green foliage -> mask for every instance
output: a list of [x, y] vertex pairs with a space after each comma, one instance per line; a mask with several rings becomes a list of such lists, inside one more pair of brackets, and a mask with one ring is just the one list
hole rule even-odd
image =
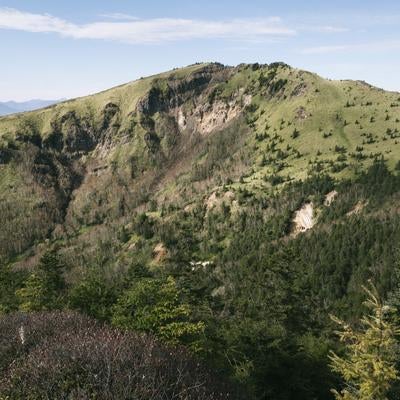
[[200, 181], [206, 179], [210, 179], [215, 176], [216, 173], [223, 173], [229, 176], [229, 170], [234, 164], [232, 158], [235, 153], [240, 149], [243, 144], [247, 131], [247, 129], [244, 125], [242, 118], [240, 118], [234, 125], [225, 127], [219, 132], [217, 132], [202, 143], [198, 152], [201, 156], [201, 159], [195, 159], [192, 165], [191, 177], [192, 181]]
[[150, 239], [153, 235], [153, 223], [150, 217], [149, 217], [144, 213], [140, 213], [136, 218], [135, 223], [135, 227], [136, 231], [146, 239]]
[[41, 138], [39, 126], [37, 116], [23, 116], [19, 122], [16, 129], [17, 129], [16, 138], [18, 140], [26, 142], [30, 142], [37, 145], [41, 145]]
[[20, 304], [19, 307], [21, 311], [36, 311], [57, 309], [63, 307], [63, 299], [66, 286], [63, 274], [65, 267], [60, 258], [54, 251], [49, 251], [43, 255], [35, 271], [32, 272], [24, 282], [24, 286], [16, 291], [16, 294]]
[[26, 273], [22, 271], [16, 271], [12, 270], [9, 266], [0, 266], [0, 315], [13, 311], [17, 310], [19, 305], [19, 301], [15, 291], [22, 287], [23, 283], [26, 278]]
[[333, 390], [337, 400], [387, 400], [387, 395], [394, 381], [399, 378], [396, 366], [398, 343], [396, 338], [400, 333], [400, 328], [393, 320], [390, 307], [384, 304], [380, 298], [375, 288], [371, 285], [371, 289], [364, 288], [367, 293], [368, 298], [365, 304], [371, 313], [361, 319], [361, 331], [354, 329], [348, 324], [332, 316], [341, 329], [338, 333], [340, 340], [344, 343], [347, 354], [342, 357], [332, 352], [330, 357], [332, 369], [342, 376], [345, 382], [345, 387], [341, 391]]
[[171, 276], [165, 280], [147, 278], [137, 281], [121, 295], [114, 308], [112, 321], [114, 325], [123, 328], [152, 333], [166, 342], [172, 344], [185, 343], [195, 351], [199, 350], [201, 336], [204, 330], [204, 322], [191, 322], [191, 309], [189, 304], [181, 302], [181, 296], [174, 280]]
[[291, 136], [294, 140], [295, 139], [299, 137], [300, 136], [300, 132], [295, 128], [292, 133]]
[[[118, 261], [113, 254], [113, 242], [102, 241], [94, 262], [104, 266], [89, 268], [80, 281], [68, 288], [68, 306], [127, 329], [153, 333], [168, 343], [182, 343], [198, 352], [213, 366], [244, 386], [250, 399], [269, 398], [286, 400], [332, 399], [329, 387], [337, 387], [335, 376], [329, 369], [327, 359], [329, 348], [340, 354], [340, 346], [330, 339], [331, 327], [328, 317], [329, 313], [354, 320], [363, 312], [361, 284], [371, 277], [377, 281], [380, 292], [384, 294], [394, 287], [393, 267], [396, 263], [396, 255], [391, 249], [400, 236], [400, 220], [388, 205], [395, 203], [399, 190], [398, 177], [389, 171], [384, 162], [375, 162], [370, 169], [351, 181], [339, 182], [324, 174], [316, 174], [301, 182], [291, 181], [275, 193], [259, 193], [245, 187], [233, 192], [239, 206], [235, 206], [222, 191], [215, 197], [222, 203], [207, 211], [202, 201], [194, 202], [189, 211], [169, 206], [160, 218], [151, 213], [137, 215], [131, 223], [118, 224], [113, 231], [123, 249], [133, 246], [135, 262], [131, 268], [133, 253], [123, 253]], [[288, 240], [294, 212], [311, 200], [318, 211], [318, 222], [312, 231]], [[152, 262], [152, 253], [156, 243], [163, 243], [168, 250], [168, 257], [160, 267], [147, 268]], [[361, 214], [351, 216], [347, 215], [359, 201], [366, 204]], [[339, 192], [329, 207], [325, 205], [325, 195], [333, 190]], [[20, 296], [11, 299], [10, 309], [17, 307], [22, 300]], [[117, 278], [121, 266], [123, 279]], [[38, 294], [42, 293], [42, 285], [38, 284]], [[292, 385], [286, 385], [289, 374]], [[132, 242], [137, 235], [141, 240]], [[121, 238], [121, 225], [125, 231]]]
[[[11, 266], [0, 269], [0, 312], [69, 307], [124, 328], [150, 332], [172, 344], [183, 343], [198, 351], [212, 365], [246, 387], [248, 399], [302, 400], [334, 398], [328, 389], [335, 386], [336, 375], [330, 371], [327, 359], [329, 348], [340, 354], [340, 344], [332, 339], [329, 313], [354, 321], [364, 312], [361, 284], [372, 277], [383, 297], [398, 284], [393, 272], [397, 262], [393, 246], [400, 240], [400, 219], [397, 208], [400, 196], [399, 149], [396, 110], [398, 95], [372, 89], [360, 83], [326, 81], [314, 75], [276, 63], [228, 68], [212, 64], [193, 66], [135, 82], [86, 98], [63, 103], [48, 109], [0, 120], [0, 259]], [[49, 268], [54, 262], [47, 260], [30, 270], [28, 260], [56, 242], [71, 269], [65, 276], [70, 285], [65, 286], [63, 268]], [[315, 226], [311, 230], [298, 234], [293, 230], [295, 211], [312, 202]], [[167, 250], [164, 258], [158, 259], [153, 251], [158, 244]], [[337, 194], [328, 206], [326, 195], [335, 190]]]
[[94, 269], [87, 274], [82, 280], [69, 291], [69, 307], [101, 320], [109, 320], [111, 316], [111, 309], [117, 298], [117, 291], [116, 287], [105, 279], [100, 269]]

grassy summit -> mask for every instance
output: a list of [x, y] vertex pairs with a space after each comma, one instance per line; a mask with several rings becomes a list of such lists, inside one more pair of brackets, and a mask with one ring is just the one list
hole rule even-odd
[[[327, 170], [340, 158], [332, 173], [339, 173], [338, 169], [343, 168], [342, 175], [349, 175], [349, 168], [344, 168], [344, 164], [353, 167], [368, 164], [368, 159], [382, 154], [392, 167], [397, 156], [396, 147], [400, 126], [399, 118], [400, 94], [387, 92], [358, 81], [330, 81], [308, 72], [297, 70], [283, 64], [260, 65], [242, 65], [234, 68], [210, 64], [200, 64], [141, 79], [94, 95], [68, 101], [37, 111], [0, 118], [0, 133], [3, 143], [15, 139], [16, 135], [31, 135], [33, 128], [44, 140], [54, 132], [54, 122], [71, 112], [79, 119], [86, 119], [88, 126], [84, 128], [101, 130], [107, 105], [115, 105], [118, 110], [118, 121], [113, 121], [116, 125], [109, 155], [116, 153], [119, 148], [118, 134], [130, 128], [133, 119], [137, 124], [132, 135], [141, 135], [146, 128], [138, 121], [150, 114], [154, 122], [166, 116], [173, 116], [178, 126], [183, 115], [198, 111], [199, 103], [210, 113], [207, 127], [201, 126], [179, 126], [180, 133], [217, 133], [227, 128], [228, 122], [240, 123], [240, 117], [245, 116], [252, 135], [246, 138], [246, 145], [250, 148], [257, 179], [280, 168], [280, 175], [288, 174], [292, 177], [303, 177], [310, 163], [318, 164], [317, 168]], [[156, 91], [158, 92], [158, 108], [141, 113], [137, 106], [141, 99]], [[183, 84], [202, 74], [208, 75], [205, 82], [195, 82], [193, 87]], [[275, 167], [258, 168], [264, 155]], [[123, 145], [131, 151], [135, 145], [132, 141]], [[217, 118], [227, 112], [227, 118]], [[242, 102], [240, 107], [233, 102]], [[225, 109], [221, 107], [222, 102], [226, 105]]]
[[291, 181], [302, 179], [313, 173], [326, 173], [337, 179], [350, 178], [371, 165], [375, 159], [384, 159], [392, 170], [399, 158], [400, 120], [400, 94], [386, 92], [359, 81], [330, 81], [308, 72], [298, 70], [281, 63], [266, 65], [240, 65], [236, 67], [226, 67], [219, 64], [198, 64], [142, 79], [93, 95], [68, 101], [36, 111], [0, 118], [0, 210], [4, 219], [2, 254], [16, 254], [58, 230], [76, 231], [85, 226], [99, 225], [106, 220], [117, 220], [127, 212], [143, 209], [145, 204], [186, 207], [206, 195], [214, 188], [224, 186], [234, 191], [245, 189], [255, 193], [275, 191]]
[[[248, 399], [329, 399], [338, 379], [329, 371], [327, 354], [330, 349], [341, 350], [332, 337], [330, 313], [351, 321], [364, 313], [362, 285], [372, 278], [384, 299], [400, 285], [397, 245], [400, 240], [400, 218], [397, 204], [400, 199], [400, 94], [386, 92], [359, 81], [330, 81], [283, 64], [226, 66], [212, 63], [199, 64], [142, 79], [87, 97], [69, 101], [37, 111], [0, 118], [0, 312], [73, 308], [119, 327], [153, 333], [162, 340], [185, 345], [244, 388]], [[55, 265], [44, 262], [50, 249]]]

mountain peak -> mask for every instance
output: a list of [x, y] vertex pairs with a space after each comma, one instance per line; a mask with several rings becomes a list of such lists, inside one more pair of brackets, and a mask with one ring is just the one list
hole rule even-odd
[[[139, 209], [150, 199], [166, 206], [173, 203], [185, 207], [195, 199], [210, 195], [209, 188], [226, 188], [232, 191], [244, 190], [257, 194], [280, 190], [292, 182], [304, 179], [313, 174], [326, 174], [337, 180], [347, 179], [366, 169], [376, 160], [384, 160], [392, 170], [399, 159], [400, 123], [400, 98], [397, 94], [378, 90], [355, 81], [329, 81], [309, 72], [292, 68], [283, 62], [268, 64], [241, 64], [235, 67], [214, 63], [201, 63], [144, 78], [89, 96], [58, 103], [47, 108], [0, 118], [0, 167], [4, 170], [2, 188], [12, 196], [26, 194], [25, 181], [37, 182], [26, 209], [42, 215], [47, 227], [57, 225], [73, 227], [96, 224], [122, 212]], [[36, 205], [37, 201], [47, 203], [46, 210]], [[15, 169], [15, 165], [24, 165], [24, 169]], [[55, 212], [59, 217], [47, 220]]]
[[0, 102], [0, 116], [23, 112], [36, 110], [37, 109], [44, 108], [49, 106], [67, 100], [64, 98], [56, 100], [50, 100], [34, 99], [20, 102], [12, 101]]

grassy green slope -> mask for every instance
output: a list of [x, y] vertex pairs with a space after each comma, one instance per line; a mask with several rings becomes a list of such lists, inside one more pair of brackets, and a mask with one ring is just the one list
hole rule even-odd
[[39, 131], [45, 136], [51, 129], [50, 123], [55, 116], [64, 114], [70, 111], [74, 111], [81, 116], [89, 114], [95, 119], [100, 118], [101, 112], [108, 103], [112, 102], [120, 105], [121, 113], [123, 118], [135, 109], [138, 101], [150, 88], [153, 82], [157, 80], [167, 79], [181, 79], [198, 70], [207, 64], [197, 64], [195, 65], [143, 78], [91, 95], [75, 99], [65, 101], [43, 109], [30, 112], [15, 114], [0, 118], [0, 136], [4, 136], [8, 133], [14, 134], [22, 118], [33, 118], [38, 124]]
[[[2, 174], [0, 183], [5, 232], [11, 232], [15, 225], [23, 233], [35, 221], [44, 221], [37, 233], [21, 239], [17, 246], [9, 246], [1, 251], [7, 255], [10, 248], [17, 253], [47, 236], [57, 224], [66, 224], [68, 233], [87, 232], [87, 226], [95, 227], [104, 223], [118, 224], [134, 212], [172, 206], [184, 208], [202, 201], [223, 186], [235, 193], [244, 189], [264, 195], [281, 189], [287, 182], [302, 179], [316, 172], [325, 172], [339, 180], [352, 177], [369, 166], [376, 159], [384, 158], [392, 170], [400, 159], [400, 94], [387, 92], [358, 81], [330, 81], [311, 73], [280, 64], [209, 68], [212, 64], [198, 64], [142, 79], [97, 94], [65, 102], [41, 110], [0, 118], [0, 170]], [[34, 142], [48, 139], [57, 129], [64, 137], [64, 144], [78, 137], [77, 143], [84, 141], [78, 136], [84, 131], [95, 137], [96, 142], [86, 151], [48, 150]], [[153, 112], [138, 105], [154, 91], [157, 95]], [[193, 83], [193, 77], [208, 73], [207, 84]], [[119, 110], [107, 120], [107, 107], [110, 103]], [[181, 114], [186, 114], [187, 124], [182, 127], [179, 120]], [[202, 131], [206, 120], [213, 128]], [[7, 159], [7, 152], [14, 154], [10, 160], [1, 161], [2, 157]], [[15, 208], [9, 208], [11, 198]], [[42, 138], [34, 139], [34, 134]]]
[[[13, 275], [27, 276], [45, 250], [54, 248], [66, 263], [67, 300], [76, 296], [78, 309], [109, 321], [119, 300], [142, 279], [174, 277], [186, 300], [194, 307], [194, 321], [205, 321], [205, 357], [248, 389], [249, 398], [328, 399], [337, 379], [329, 373], [327, 354], [333, 348], [331, 312], [350, 321], [364, 312], [362, 286], [371, 278], [385, 296], [398, 285], [398, 252], [393, 250], [400, 239], [400, 142], [400, 94], [387, 92], [357, 81], [332, 81], [281, 64], [226, 66], [201, 64], [139, 80], [101, 93], [33, 112], [0, 118], [0, 266], [10, 266]], [[20, 302], [14, 293], [24, 285], [16, 277], [10, 284], [0, 275], [0, 285], [5, 289], [0, 297], [0, 309], [17, 310]], [[294, 216], [306, 204], [313, 209], [311, 230], [297, 234]]]
[[[268, 133], [270, 137], [276, 137], [277, 147], [288, 154], [287, 145], [300, 152], [300, 156], [290, 155], [285, 159], [286, 167], [279, 173], [293, 178], [305, 178], [311, 167], [310, 162], [315, 164], [319, 163], [318, 168], [339, 177], [348, 177], [355, 168], [363, 168], [370, 164], [373, 157], [383, 156], [392, 168], [398, 160], [400, 155], [398, 143], [400, 124], [399, 94], [382, 91], [360, 82], [348, 81], [327, 81], [314, 74], [296, 70], [285, 70], [280, 72], [280, 79], [288, 79], [285, 89], [287, 98], [267, 101], [260, 96], [255, 98], [254, 102], [259, 105], [256, 117], [255, 129], [259, 134]], [[252, 142], [257, 148], [259, 156], [270, 153], [268, 149], [271, 142], [268, 138], [258, 143]], [[332, 168], [331, 163], [345, 163], [348, 167], [339, 172]], [[258, 178], [264, 173], [270, 173], [275, 169], [268, 166], [258, 170]], [[297, 137], [292, 133], [296, 129], [298, 133]]]
[[[393, 166], [398, 157], [397, 147], [400, 125], [400, 93], [386, 92], [359, 81], [332, 81], [323, 79], [314, 74], [286, 67], [279, 67], [275, 70], [272, 84], [280, 80], [286, 81], [281, 90], [277, 90], [275, 96], [265, 95], [265, 90], [272, 82], [263, 83], [262, 79], [271, 75], [271, 67], [265, 66], [255, 69], [248, 66], [241, 66], [226, 82], [219, 85], [217, 98], [230, 99], [241, 88], [252, 95], [252, 105], [259, 107], [254, 113], [253, 131], [259, 134], [268, 133], [270, 138], [261, 142], [250, 141], [249, 145], [256, 146], [254, 154], [260, 157], [268, 152], [267, 145], [271, 143], [270, 137], [278, 136], [281, 143], [276, 147], [283, 150], [289, 145], [300, 152], [301, 157], [289, 157], [285, 172], [292, 177], [304, 177], [307, 170], [309, 161], [317, 160], [324, 164], [337, 158], [335, 146], [344, 146], [348, 153], [362, 153], [358, 158], [347, 155], [347, 164], [354, 164], [375, 153], [381, 153], [389, 160], [389, 164]], [[51, 122], [57, 115], [61, 115], [74, 110], [79, 116], [90, 115], [94, 121], [98, 121], [106, 104], [113, 102], [120, 107], [122, 126], [130, 113], [134, 111], [140, 98], [157, 82], [165, 82], [172, 79], [182, 79], [203, 68], [206, 64], [200, 64], [145, 78], [93, 95], [68, 101], [37, 111], [0, 118], [0, 137], [4, 138], [15, 133], [23, 119], [34, 119], [39, 131], [45, 137], [51, 130]], [[301, 134], [296, 138], [291, 137], [295, 128]], [[271, 168], [263, 168], [258, 173], [271, 172]]]

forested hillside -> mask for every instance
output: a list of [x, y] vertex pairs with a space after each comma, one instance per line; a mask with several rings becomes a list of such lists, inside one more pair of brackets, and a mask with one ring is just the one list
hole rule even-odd
[[[219, 397], [207, 392], [175, 398], [232, 398], [287, 400], [334, 399], [333, 388], [342, 389], [343, 381], [340, 371], [330, 368], [332, 352], [345, 354], [344, 343], [339, 341], [332, 314], [359, 328], [358, 320], [367, 312], [364, 287], [371, 280], [379, 297], [391, 304], [396, 315], [400, 316], [400, 213], [400, 93], [386, 92], [359, 81], [330, 81], [282, 63], [228, 67], [218, 64], [199, 64], [135, 81], [92, 96], [65, 102], [40, 110], [0, 119], [0, 314], [12, 314], [2, 318], [0, 324], [20, 324], [18, 311], [32, 313], [32, 321], [71, 315], [98, 330], [101, 337], [127, 331], [121, 340], [134, 341], [138, 333], [154, 335], [157, 345], [176, 350], [188, 369], [197, 358], [204, 368], [199, 373], [215, 371], [224, 383]], [[18, 379], [28, 374], [32, 355], [15, 350], [25, 360], [16, 366], [2, 365], [6, 378], [16, 370]], [[0, 378], [0, 397], [8, 395], [11, 386]], [[393, 400], [400, 396], [395, 383], [388, 397]], [[65, 388], [65, 393], [75, 395], [75, 383]], [[34, 379], [28, 379], [40, 397]], [[192, 385], [185, 374], [183, 386]], [[92, 317], [96, 322], [70, 310]]]

